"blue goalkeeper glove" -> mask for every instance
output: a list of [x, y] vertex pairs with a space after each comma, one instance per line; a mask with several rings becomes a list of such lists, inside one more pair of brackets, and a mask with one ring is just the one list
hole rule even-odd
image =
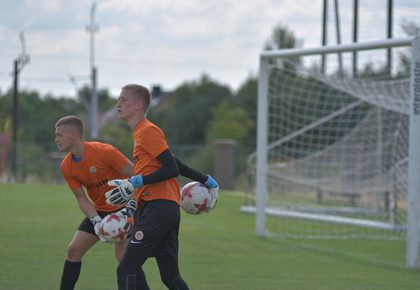
[[204, 184], [209, 190], [209, 191], [212, 196], [212, 200], [209, 207], [209, 210], [213, 209], [216, 205], [218, 199], [220, 195], [219, 186], [217, 182], [209, 175], [207, 175], [207, 179]]
[[204, 184], [205, 184], [206, 187], [210, 189], [215, 188], [219, 186], [217, 182], [209, 175], [207, 175], [207, 179]]
[[131, 198], [132, 200], [134, 196], [135, 188], [143, 186], [143, 179], [141, 175], [137, 175], [130, 177], [130, 179], [117, 179], [108, 181], [108, 185], [116, 187], [105, 193], [106, 202], [111, 205], [117, 205], [127, 203]]
[[138, 188], [143, 186], [144, 185], [143, 183], [143, 179], [142, 175], [133, 175], [135, 176], [131, 176], [129, 180], [132, 184], [135, 187], [133, 188]]

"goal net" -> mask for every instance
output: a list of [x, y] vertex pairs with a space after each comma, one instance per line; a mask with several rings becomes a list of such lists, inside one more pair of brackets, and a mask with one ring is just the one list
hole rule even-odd
[[[248, 157], [249, 176], [256, 190], [242, 207], [243, 212], [257, 212], [257, 234], [283, 237], [336, 238], [407, 239], [409, 200], [408, 196], [410, 148], [410, 111], [414, 89], [411, 85], [416, 78], [412, 78], [412, 39], [404, 39], [312, 49], [296, 49], [265, 52], [261, 54], [260, 63], [257, 151]], [[420, 179], [420, 170], [415, 178]]]

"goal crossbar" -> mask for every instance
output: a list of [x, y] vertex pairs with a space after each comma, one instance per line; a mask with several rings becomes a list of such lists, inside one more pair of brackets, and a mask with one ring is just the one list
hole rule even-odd
[[392, 39], [376, 41], [372, 41], [361, 43], [344, 44], [340, 45], [325, 46], [313, 48], [308, 48], [286, 49], [267, 51], [260, 53], [260, 59], [275, 58], [287, 57], [300, 56], [304, 56], [327, 53], [349, 52], [367, 50], [386, 48], [394, 47], [407, 46], [411, 45], [413, 38], [409, 36], [408, 38]]

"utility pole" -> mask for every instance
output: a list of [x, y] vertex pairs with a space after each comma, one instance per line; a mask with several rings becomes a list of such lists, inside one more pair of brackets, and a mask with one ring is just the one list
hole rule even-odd
[[[359, 14], [358, 16], [359, 8], [359, 1], [357, 0], [353, 0], [353, 43], [357, 43], [358, 41], [358, 30]], [[357, 62], [358, 62], [357, 59], [358, 56], [356, 51], [354, 51], [353, 54], [353, 66], [352, 64], [353, 77], [356, 78], [358, 73]]]
[[[322, 46], [326, 46], [327, 44], [327, 32], [328, 12], [328, 2], [327, 0], [323, 0], [323, 9], [322, 28]], [[321, 72], [324, 73], [325, 73], [326, 61], [326, 55], [324, 54], [322, 54], [321, 59]]]
[[[338, 0], [334, 0], [335, 15], [336, 33], [336, 41], [339, 46], [341, 43], [341, 31], [340, 22], [339, 9], [339, 5]], [[339, 51], [338, 56], [339, 72], [342, 77], [343, 74], [343, 64], [342, 55]]]
[[98, 138], [98, 105], [97, 82], [97, 71], [95, 65], [95, 44], [94, 39], [95, 33], [99, 30], [99, 26], [95, 22], [95, 17], [96, 3], [92, 3], [90, 14], [90, 23], [86, 26], [86, 30], [90, 33], [90, 58], [91, 80], [91, 110], [90, 114], [91, 118], [91, 138], [94, 139]]
[[[390, 39], [394, 36], [392, 34], [393, 22], [393, 0], [388, 0], [387, 5], [387, 38]], [[387, 50], [387, 73], [390, 77], [392, 73], [392, 50], [393, 49], [389, 48]]]
[[20, 32], [21, 48], [21, 53], [18, 58], [14, 60], [13, 65], [13, 104], [12, 113], [13, 117], [12, 136], [12, 171], [11, 182], [14, 183], [17, 181], [17, 140], [18, 118], [18, 87], [19, 81], [18, 83], [19, 74], [22, 70], [25, 65], [29, 62], [30, 58], [26, 51], [24, 36], [23, 32]]

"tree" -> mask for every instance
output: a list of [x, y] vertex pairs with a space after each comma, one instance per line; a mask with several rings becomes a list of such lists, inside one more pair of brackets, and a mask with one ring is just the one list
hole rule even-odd
[[117, 148], [125, 155], [129, 158], [131, 158], [133, 146], [132, 131], [127, 125], [124, 121], [120, 120], [119, 121], [110, 123], [103, 128], [100, 133], [102, 141], [111, 144]]
[[288, 29], [287, 27], [282, 25], [283, 24], [279, 24], [274, 27], [274, 28], [269, 39], [265, 42], [264, 46], [264, 50], [270, 50], [290, 48], [300, 47], [302, 45], [302, 41], [298, 40], [295, 36], [293, 32]]
[[249, 118], [245, 109], [237, 105], [234, 105], [229, 99], [223, 99], [219, 105], [211, 110], [212, 119], [209, 122], [206, 134], [207, 145], [191, 157], [188, 161], [189, 165], [205, 172], [211, 172], [214, 161], [214, 152], [213, 143], [215, 139], [230, 139], [235, 140], [237, 144], [236, 151], [236, 163], [237, 173], [240, 173], [245, 166], [246, 154], [247, 156], [246, 148], [243, 141], [249, 133], [249, 131], [253, 126], [253, 121]]
[[404, 20], [401, 24], [401, 27], [404, 33], [409, 36], [419, 36], [420, 34], [420, 24], [415, 22], [415, 21]]
[[[290, 31], [287, 27], [282, 25], [283, 24], [278, 24], [273, 30], [269, 39], [265, 42], [264, 46], [264, 50], [286, 49], [299, 47], [302, 46], [302, 41], [298, 40], [292, 31]], [[283, 64], [286, 68], [293, 69], [297, 66], [301, 64], [301, 59], [297, 56], [289, 57], [283, 60]]]
[[174, 144], [199, 144], [201, 145], [206, 143], [206, 133], [208, 124], [211, 118], [211, 109], [217, 106], [222, 99], [232, 99], [233, 95], [229, 87], [220, 84], [210, 79], [207, 75], [203, 75], [198, 81], [188, 82], [183, 84], [179, 87], [174, 92], [159, 110], [152, 110], [148, 113], [148, 117], [159, 125], [165, 132], [169, 143]]
[[[98, 90], [98, 107], [99, 111], [105, 111], [114, 106], [115, 106], [116, 100], [111, 96], [110, 95], [108, 90], [104, 88]], [[87, 112], [90, 110], [91, 99], [92, 91], [91, 93], [91, 88], [88, 86], [83, 86], [82, 88], [78, 90], [78, 101], [83, 104]]]
[[247, 135], [253, 124], [253, 121], [249, 118], [245, 109], [239, 106], [234, 106], [225, 99], [216, 107], [212, 111], [212, 118], [209, 124], [207, 131], [207, 139], [208, 143], [213, 141], [215, 139], [232, 139], [238, 142], [238, 143], [242, 143], [244, 139]]
[[255, 150], [256, 144], [256, 130], [257, 116], [258, 84], [258, 80], [253, 76], [249, 76], [247, 80], [242, 84], [238, 90], [235, 95], [235, 104], [239, 107], [245, 110], [249, 120], [252, 122], [246, 136], [243, 137], [244, 146], [246, 146], [250, 152], [251, 151]]
[[[36, 91], [21, 91], [19, 95], [18, 114], [17, 146], [18, 168], [18, 180], [25, 179], [33, 176], [37, 176], [37, 178], [48, 179], [51, 175], [53, 164], [48, 158], [48, 153], [56, 150], [54, 142], [55, 122], [64, 115], [72, 114], [76, 114], [82, 110], [82, 106], [75, 100], [67, 98], [56, 98], [50, 95], [44, 96], [40, 96]], [[0, 128], [3, 129], [7, 122], [11, 123], [12, 117], [12, 94], [8, 93], [0, 97]], [[10, 153], [8, 157], [10, 160]]]

